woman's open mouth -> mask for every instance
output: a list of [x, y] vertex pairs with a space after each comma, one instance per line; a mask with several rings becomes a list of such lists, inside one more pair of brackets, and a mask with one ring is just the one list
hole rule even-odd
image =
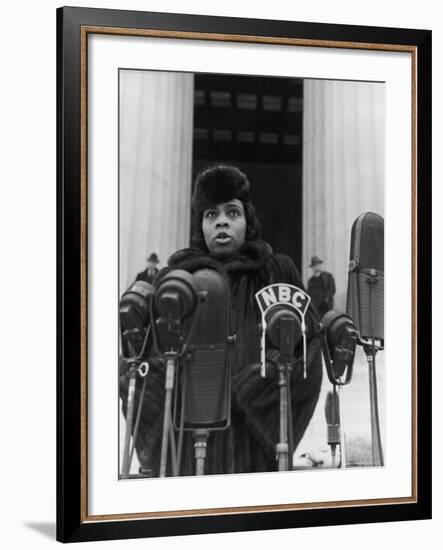
[[232, 236], [225, 232], [220, 232], [214, 237], [214, 241], [219, 244], [225, 244], [229, 243], [232, 239]]

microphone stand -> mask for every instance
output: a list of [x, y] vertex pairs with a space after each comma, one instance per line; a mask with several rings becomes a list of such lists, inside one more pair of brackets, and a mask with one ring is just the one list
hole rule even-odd
[[195, 475], [204, 475], [204, 470], [206, 455], [207, 446], [207, 442], [209, 435], [209, 429], [197, 429], [193, 431], [194, 439], [195, 456], [196, 466], [196, 471]]
[[341, 453], [341, 467], [344, 467], [346, 461], [344, 454], [344, 442], [342, 439], [342, 432], [340, 424], [340, 400], [338, 392], [341, 386], [333, 385], [333, 390], [328, 392], [325, 405], [325, 414], [327, 425], [327, 435], [328, 445], [330, 446], [332, 461], [332, 468], [337, 468], [336, 457], [336, 449], [339, 445]]
[[[160, 356], [166, 359], [165, 390], [165, 396], [162, 439], [159, 477], [166, 477], [168, 450], [170, 444], [171, 448], [172, 476], [178, 476], [180, 467], [175, 438], [172, 416], [172, 395], [174, 388], [175, 372], [177, 368], [179, 359], [184, 355], [188, 348], [195, 329], [197, 317], [200, 311], [199, 304], [206, 299], [206, 292], [199, 292], [196, 311], [193, 317], [187, 339], [184, 343], [180, 333], [181, 331], [176, 328], [181, 325], [182, 320], [179, 322], [173, 319], [168, 319], [164, 324], [167, 329], [167, 334], [173, 334], [178, 340], [171, 346], [169, 351], [163, 352], [159, 349], [158, 337], [155, 329], [153, 335], [154, 346]], [[154, 318], [153, 311], [152, 301], [151, 304], [151, 318]], [[181, 441], [179, 441], [179, 453], [181, 456]]]
[[370, 330], [371, 336], [369, 340], [361, 340], [368, 364], [369, 376], [370, 409], [371, 427], [371, 436], [372, 460], [373, 466], [384, 466], [384, 461], [382, 447], [380, 426], [378, 400], [376, 369], [376, 353], [384, 347], [381, 345], [377, 345], [375, 341], [373, 321], [373, 286], [378, 283], [377, 270], [370, 269], [367, 278], [367, 282], [369, 286], [369, 300]]
[[127, 402], [128, 404], [126, 420], [126, 425], [123, 456], [122, 471], [122, 477], [126, 479], [129, 477], [130, 465], [131, 462], [130, 457], [130, 447], [131, 435], [133, 420], [136, 378], [137, 368], [135, 363], [132, 363], [129, 369], [129, 381]]
[[174, 378], [176, 366], [176, 360], [173, 358], [168, 358], [166, 366], [165, 389], [165, 397], [164, 414], [162, 440], [160, 467], [160, 477], [166, 477], [166, 471], [169, 441], [171, 444], [172, 469], [174, 477], [178, 475], [178, 471], [175, 444], [175, 439], [173, 431], [172, 416], [172, 393], [174, 386]]
[[280, 353], [284, 361], [278, 363], [278, 382], [280, 393], [280, 412], [279, 435], [279, 442], [276, 447], [278, 466], [278, 471], [285, 471], [292, 470], [293, 451], [292, 436], [292, 409], [290, 393], [290, 376], [293, 359], [294, 339], [294, 319], [289, 317], [280, 319]]
[[371, 339], [370, 341], [362, 341], [363, 348], [368, 362], [369, 382], [370, 415], [371, 421], [371, 434], [372, 462], [373, 466], [384, 466], [384, 460], [382, 446], [379, 413], [376, 368], [376, 353], [384, 348], [375, 344], [375, 339]]
[[[142, 358], [145, 352], [150, 330], [148, 329], [146, 333], [142, 348], [140, 354], [136, 355], [132, 342], [128, 341], [128, 347], [133, 357], [127, 360], [129, 364], [129, 382], [128, 387], [126, 424], [121, 477], [127, 480], [130, 476], [130, 468], [134, 451], [143, 401], [146, 378], [145, 378], [142, 392], [140, 397], [136, 424], [132, 435], [133, 421], [134, 417], [136, 380], [137, 372], [142, 377], [146, 377], [149, 367], [147, 362], [142, 362]], [[131, 449], [131, 434], [133, 437], [133, 444]]]
[[339, 416], [339, 428], [340, 444], [340, 468], [345, 469], [347, 465], [346, 461], [347, 457], [346, 446], [346, 437], [345, 424], [343, 420], [343, 385], [334, 386], [334, 389], [337, 389], [338, 406]]
[[[122, 471], [121, 477], [127, 479], [133, 476], [129, 473], [133, 457], [141, 416], [146, 385], [146, 375], [148, 374], [149, 366], [147, 362], [140, 363], [132, 362], [129, 368], [129, 377], [128, 396], [127, 400], [128, 404], [123, 454]], [[131, 430], [134, 418], [135, 400], [135, 390], [137, 373], [144, 379], [140, 395], [135, 426], [132, 435], [132, 447], [131, 444]], [[135, 477], [145, 477], [150, 474], [150, 470], [140, 471], [144, 475], [135, 475]]]
[[279, 437], [279, 442], [276, 447], [278, 462], [278, 467], [279, 471], [287, 471], [289, 462], [288, 458], [289, 454], [288, 435], [288, 411], [287, 388], [288, 380], [286, 374], [286, 368], [284, 364], [279, 363], [278, 368], [278, 383], [280, 390], [280, 414]]

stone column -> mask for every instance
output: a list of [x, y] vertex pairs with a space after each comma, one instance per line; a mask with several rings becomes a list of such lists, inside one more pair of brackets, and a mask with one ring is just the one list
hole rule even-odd
[[156, 251], [163, 267], [172, 252], [189, 245], [192, 156], [194, 79], [192, 74], [165, 72], [126, 70], [120, 72], [120, 186], [119, 190], [120, 208], [119, 216], [120, 258], [120, 294], [133, 281], [137, 273], [145, 268], [147, 255]]
[[303, 277], [306, 282], [311, 273], [308, 267], [312, 255], [316, 254], [324, 260], [324, 268], [335, 276], [337, 289], [335, 305], [342, 310], [345, 306], [351, 227], [356, 217], [366, 211], [374, 211], [384, 217], [385, 139], [385, 88], [383, 83], [312, 80], [304, 80], [303, 145]]
[[[355, 219], [363, 212], [372, 211], [384, 216], [385, 148], [385, 86], [381, 83], [304, 80], [303, 144], [303, 277], [306, 282], [312, 271], [308, 267], [312, 255], [316, 254], [324, 260], [324, 268], [334, 274], [337, 290], [334, 304], [337, 309], [345, 310], [351, 227]], [[368, 374], [366, 359], [362, 350], [358, 346], [352, 382], [342, 394], [342, 427], [346, 434], [348, 460], [357, 453], [364, 462], [370, 460], [370, 436]], [[297, 450], [297, 454], [326, 447], [326, 428], [324, 414], [324, 403], [331, 384], [324, 375], [321, 393], [313, 418]], [[385, 430], [385, 382], [384, 353], [379, 353], [377, 359], [380, 414], [383, 439]]]

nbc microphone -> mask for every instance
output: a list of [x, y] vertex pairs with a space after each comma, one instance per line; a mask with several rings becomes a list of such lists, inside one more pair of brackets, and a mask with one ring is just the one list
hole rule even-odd
[[277, 305], [269, 310], [266, 316], [267, 335], [271, 345], [279, 350], [282, 360], [286, 365], [280, 364], [278, 367], [278, 372], [280, 392], [280, 438], [276, 448], [277, 452], [279, 470], [292, 470], [292, 463], [294, 451], [292, 409], [290, 372], [288, 368], [294, 356], [294, 351], [295, 347], [303, 337], [303, 333], [299, 316], [292, 309], [285, 305]]
[[280, 351], [282, 356], [290, 358], [293, 356], [295, 348], [301, 339], [303, 335], [299, 316], [290, 307], [283, 305], [276, 305], [267, 312], [266, 317], [267, 336], [272, 346]]
[[272, 307], [265, 314], [267, 337], [271, 346], [280, 352], [281, 361], [278, 365], [278, 382], [280, 393], [280, 427], [279, 440], [276, 446], [276, 451], [279, 470], [292, 470], [293, 454], [294, 450], [291, 387], [290, 374], [294, 357], [294, 350], [303, 337], [303, 331], [299, 314], [287, 304], [280, 304]]

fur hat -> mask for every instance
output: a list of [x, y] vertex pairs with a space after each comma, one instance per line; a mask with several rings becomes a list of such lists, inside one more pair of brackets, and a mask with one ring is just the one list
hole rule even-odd
[[221, 164], [204, 170], [197, 177], [192, 198], [192, 207], [196, 213], [200, 213], [207, 209], [221, 203], [227, 202], [233, 199], [238, 199], [244, 203], [251, 201], [249, 193], [250, 184], [245, 174], [235, 167]]

